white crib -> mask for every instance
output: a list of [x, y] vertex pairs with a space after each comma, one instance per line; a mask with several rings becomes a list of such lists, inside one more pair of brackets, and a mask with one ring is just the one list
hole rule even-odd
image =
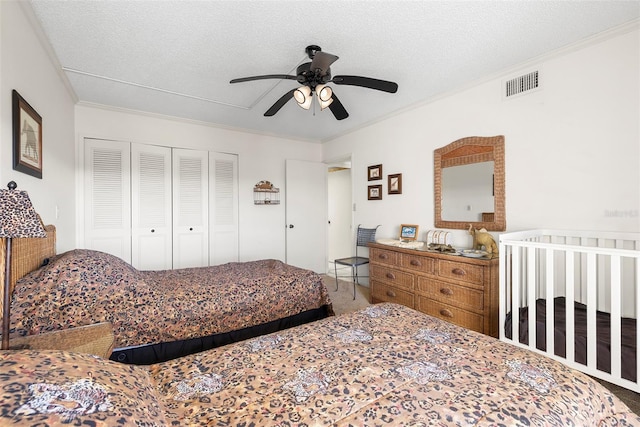
[[[615, 233], [545, 230], [503, 233], [499, 238], [500, 252], [500, 339], [505, 341], [546, 355], [593, 376], [640, 393], [640, 359], [637, 355], [637, 344], [640, 340], [640, 328], [638, 324], [640, 305], [640, 233]], [[555, 313], [551, 317], [544, 313]]]

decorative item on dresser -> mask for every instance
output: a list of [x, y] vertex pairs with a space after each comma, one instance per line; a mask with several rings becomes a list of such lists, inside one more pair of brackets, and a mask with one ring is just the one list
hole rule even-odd
[[478, 332], [497, 337], [499, 332], [498, 327], [499, 298], [498, 257], [472, 258], [427, 251], [395, 247], [376, 243], [370, 244], [370, 282], [371, 302], [376, 303], [385, 301], [398, 303]]

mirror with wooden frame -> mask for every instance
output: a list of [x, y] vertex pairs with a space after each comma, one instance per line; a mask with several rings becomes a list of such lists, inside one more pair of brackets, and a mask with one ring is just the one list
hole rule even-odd
[[504, 231], [506, 227], [505, 198], [505, 178], [504, 135], [490, 137], [469, 137], [460, 139], [434, 151], [434, 189], [435, 227], [453, 229], [484, 228], [489, 231]]

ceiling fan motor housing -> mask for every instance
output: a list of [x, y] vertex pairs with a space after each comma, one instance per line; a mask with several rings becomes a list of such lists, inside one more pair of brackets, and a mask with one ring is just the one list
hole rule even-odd
[[331, 80], [331, 72], [329, 68], [323, 76], [320, 70], [311, 70], [311, 62], [306, 62], [297, 67], [297, 80], [300, 84], [310, 86], [313, 90], [318, 85], [325, 84]]

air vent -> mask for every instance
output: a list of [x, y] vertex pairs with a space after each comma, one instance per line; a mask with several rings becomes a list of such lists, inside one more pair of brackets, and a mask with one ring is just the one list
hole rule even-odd
[[505, 82], [505, 98], [507, 98], [527, 92], [531, 91], [535, 89], [539, 88], [540, 83], [539, 78], [539, 71], [537, 70], [527, 74], [516, 77]]

